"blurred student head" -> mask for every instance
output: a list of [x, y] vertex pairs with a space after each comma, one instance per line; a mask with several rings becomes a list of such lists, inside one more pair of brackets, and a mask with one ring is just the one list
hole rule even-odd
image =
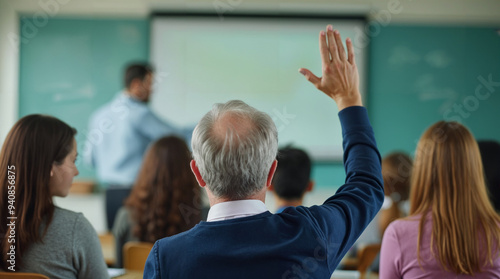
[[128, 93], [133, 97], [143, 102], [148, 102], [150, 98], [152, 92], [153, 76], [153, 69], [150, 65], [143, 63], [135, 63], [127, 66], [125, 72], [124, 81], [125, 87]]
[[125, 205], [132, 209], [132, 217], [136, 224], [132, 233], [142, 241], [153, 242], [161, 238], [179, 233], [191, 228], [200, 221], [201, 211], [199, 202], [200, 196], [200, 190], [191, 172], [190, 167], [191, 154], [185, 142], [179, 138], [174, 136], [162, 137], [152, 144], [146, 153], [137, 179], [129, 198], [125, 201]]
[[278, 140], [276, 127], [270, 116], [238, 100], [234, 100], [226, 103], [218, 103], [202, 118], [194, 130], [192, 139], [193, 159], [191, 166], [200, 186], [209, 188], [207, 192], [212, 205], [214, 200], [237, 200], [255, 197], [261, 198], [265, 196], [266, 188], [270, 184], [276, 165], [276, 157]]
[[[488, 199], [483, 173], [483, 169], [479, 149], [475, 139], [466, 127], [456, 122], [439, 121], [426, 130], [418, 143], [412, 176], [410, 200], [410, 214], [422, 216], [418, 242], [420, 243], [423, 232], [423, 224], [426, 218], [432, 218], [432, 242], [437, 251], [433, 250], [437, 258], [442, 263], [444, 268], [458, 274], [472, 274], [480, 270], [484, 263], [491, 262], [499, 252], [492, 250], [498, 248], [500, 233], [499, 218]], [[480, 251], [478, 235], [482, 235], [488, 251]]]
[[385, 195], [391, 198], [394, 203], [396, 203], [408, 200], [409, 196], [410, 188], [410, 180], [412, 168], [413, 163], [411, 158], [405, 153], [400, 151], [391, 153], [383, 158], [382, 163], [382, 173], [384, 181], [384, 187]]
[[500, 213], [500, 143], [494, 141], [490, 141], [482, 140], [477, 142], [480, 150], [484, 171], [486, 182], [489, 192], [489, 196], [492, 203], [496, 211]]
[[[79, 175], [75, 163], [77, 154], [75, 138], [76, 130], [65, 123], [54, 117], [37, 114], [22, 117], [13, 127], [7, 135], [0, 154], [0, 207], [0, 215], [3, 221], [11, 214], [7, 209], [10, 200], [15, 200], [15, 214], [17, 218], [15, 232], [16, 243], [23, 245], [16, 245], [16, 264], [21, 265], [23, 252], [34, 242], [41, 241], [44, 233], [40, 228], [41, 223], [46, 221], [45, 232], [52, 219], [54, 211], [53, 196], [65, 197], [68, 193], [74, 176]], [[3, 258], [0, 268], [6, 269], [6, 253], [9, 246], [8, 239], [10, 232], [4, 221], [0, 230]]]
[[410, 188], [410, 181], [413, 164], [412, 160], [406, 153], [397, 151], [389, 154], [382, 159], [382, 173], [384, 184], [385, 199], [382, 208], [379, 213], [378, 218], [378, 227], [380, 235], [383, 235], [386, 229], [391, 222], [399, 218], [405, 217], [408, 213], [408, 203]]
[[[301, 205], [305, 193], [310, 191], [313, 189], [314, 183], [310, 178], [311, 174], [311, 160], [306, 152], [300, 149], [291, 147], [286, 147], [278, 151], [278, 164], [270, 189], [273, 191], [277, 198], [281, 199], [283, 203], [291, 203], [288, 205], [293, 206], [293, 202]], [[286, 206], [286, 204], [282, 204], [279, 206]]]

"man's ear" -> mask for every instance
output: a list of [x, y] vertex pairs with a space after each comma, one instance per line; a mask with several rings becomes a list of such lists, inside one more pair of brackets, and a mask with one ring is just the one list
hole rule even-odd
[[143, 81], [139, 78], [136, 78], [132, 80], [127, 90], [132, 96], [136, 98], [140, 98], [140, 96], [137, 96], [140, 94]]
[[196, 164], [195, 160], [191, 160], [190, 165], [192, 171], [195, 176], [196, 179], [198, 183], [201, 187], [205, 187], [206, 185], [206, 184], [202, 177]]
[[270, 187], [271, 185], [272, 179], [276, 170], [277, 166], [277, 160], [274, 160], [271, 166], [268, 176], [267, 180], [266, 187]]
[[310, 180], [308, 183], [307, 187], [306, 188], [305, 192], [311, 192], [313, 189], [315, 184], [314, 180]]

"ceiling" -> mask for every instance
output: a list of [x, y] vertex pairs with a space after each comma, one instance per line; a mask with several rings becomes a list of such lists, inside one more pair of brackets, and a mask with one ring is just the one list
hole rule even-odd
[[500, 1], [496, 0], [345, 0], [319, 0], [307, 1], [289, 0], [285, 1], [271, 0], [172, 0], [71, 0], [0, 0], [1, 9], [11, 10], [17, 13], [28, 13], [45, 12], [52, 16], [81, 16], [104, 17], [145, 17], [156, 11], [198, 11], [218, 13], [222, 15], [232, 13], [245, 13], [250, 12], [269, 13], [323, 13], [339, 15], [366, 14], [370, 19], [379, 21], [381, 24], [399, 22], [434, 24], [464, 24], [487, 25], [498, 24], [500, 29]]

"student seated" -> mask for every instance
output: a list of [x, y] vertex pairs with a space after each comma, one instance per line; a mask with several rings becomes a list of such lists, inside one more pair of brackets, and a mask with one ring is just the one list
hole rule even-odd
[[393, 221], [399, 218], [406, 217], [409, 211], [409, 206], [408, 197], [409, 199], [411, 173], [413, 165], [412, 160], [406, 153], [400, 152], [393, 152], [383, 158], [382, 163], [382, 174], [384, 181], [384, 186], [385, 198], [384, 203], [379, 213], [375, 219], [378, 221], [378, 227], [380, 240], [389, 224]]
[[119, 209], [112, 231], [116, 242], [117, 267], [123, 267], [122, 249], [124, 244], [129, 241], [154, 242], [159, 239], [167, 236], [171, 236], [189, 229], [200, 221], [201, 211], [200, 189], [191, 173], [190, 166], [191, 154], [186, 144], [182, 139], [172, 136], [161, 138], [152, 144], [146, 153], [140, 172], [130, 195], [125, 202], [125, 206]]
[[410, 214], [407, 218], [398, 220], [390, 224], [385, 232], [382, 243], [380, 265], [380, 278], [388, 279], [395, 278], [488, 278], [500, 278], [500, 259], [499, 255], [500, 233], [500, 217], [496, 213], [488, 199], [478, 145], [469, 130], [459, 123], [440, 121], [428, 128], [418, 143], [411, 182], [410, 201]]
[[77, 213], [57, 207], [53, 202], [53, 196], [67, 197], [74, 176], [79, 175], [75, 163], [77, 156], [77, 145], [74, 137], [77, 131], [54, 117], [34, 114], [23, 117], [11, 129], [4, 142], [0, 156], [0, 215], [2, 222], [0, 227], [2, 259], [0, 266], [2, 270], [44, 274], [52, 279], [87, 278], [108, 278], [108, 274], [97, 234], [89, 222], [81, 213]]
[[306, 152], [300, 149], [289, 147], [278, 150], [278, 165], [269, 190], [273, 192], [276, 201], [277, 209], [276, 213], [282, 212], [286, 207], [302, 205], [303, 199], [306, 192], [311, 192], [314, 186], [314, 182], [310, 180], [311, 166], [311, 161]]
[[386, 156], [382, 160], [382, 174], [384, 182], [384, 202], [381, 209], [356, 242], [352, 249], [356, 250], [360, 246], [368, 244], [380, 243], [385, 230], [390, 223], [396, 219], [404, 217], [408, 215], [408, 199], [410, 188], [410, 178], [412, 166], [412, 160], [406, 153], [400, 152], [393, 152]]
[[[384, 202], [381, 209], [373, 220], [360, 236], [351, 250], [349, 257], [353, 258], [357, 257], [358, 250], [366, 245], [373, 244], [377, 244], [381, 243], [382, 237], [387, 226], [393, 221], [408, 215], [408, 200], [410, 188], [410, 181], [412, 166], [412, 159], [406, 153], [400, 152], [393, 152], [382, 159], [382, 173], [384, 184], [384, 191], [385, 195]], [[369, 268], [371, 271], [378, 272], [379, 268], [379, 256], [377, 256]], [[354, 268], [350, 266], [344, 266], [341, 268]]]
[[201, 222], [188, 231], [156, 241], [146, 262], [143, 278], [240, 278], [329, 278], [341, 259], [378, 211], [383, 201], [383, 186], [379, 154], [372, 129], [358, 89], [358, 75], [352, 42], [347, 40], [347, 55], [344, 49], [339, 33], [329, 26], [328, 31], [320, 33], [320, 45], [323, 74], [321, 79], [305, 69], [300, 70], [315, 86], [336, 102], [343, 131], [345, 154], [346, 182], [320, 206], [306, 207], [290, 207], [280, 214], [270, 214], [264, 203], [267, 189], [270, 185], [277, 165], [276, 157], [278, 146], [277, 128], [270, 116], [238, 100], [216, 104], [200, 121], [194, 130], [192, 140], [193, 158], [191, 168], [200, 186], [205, 189], [211, 205], [206, 222]]

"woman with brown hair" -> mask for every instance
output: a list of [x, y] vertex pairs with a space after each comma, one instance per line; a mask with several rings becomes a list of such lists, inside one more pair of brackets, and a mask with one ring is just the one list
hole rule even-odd
[[122, 246], [129, 241], [155, 242], [156, 240], [182, 232], [191, 228], [200, 221], [201, 212], [200, 189], [190, 169], [191, 154], [186, 144], [182, 139], [169, 135], [154, 142], [145, 155], [142, 166], [135, 184], [129, 197], [125, 202], [125, 206], [118, 211], [113, 230], [116, 242], [117, 266], [122, 267]]
[[0, 270], [40, 273], [52, 278], [109, 278], [97, 234], [91, 225], [82, 214], [63, 209], [54, 205], [52, 198], [56, 196], [63, 197], [67, 196], [74, 176], [79, 175], [75, 163], [77, 152], [75, 137], [76, 131], [65, 123], [53, 117], [35, 114], [26, 116], [19, 120], [10, 131], [5, 140], [0, 155], [0, 217], [2, 221], [0, 227], [2, 259], [0, 266]]
[[430, 127], [423, 135], [418, 144], [411, 181], [410, 204], [410, 216], [390, 224], [383, 236], [380, 265], [380, 278], [388, 279], [397, 278], [500, 278], [500, 216], [496, 214], [488, 198], [482, 168], [481, 158], [476, 141], [468, 129], [458, 123], [440, 121]]

